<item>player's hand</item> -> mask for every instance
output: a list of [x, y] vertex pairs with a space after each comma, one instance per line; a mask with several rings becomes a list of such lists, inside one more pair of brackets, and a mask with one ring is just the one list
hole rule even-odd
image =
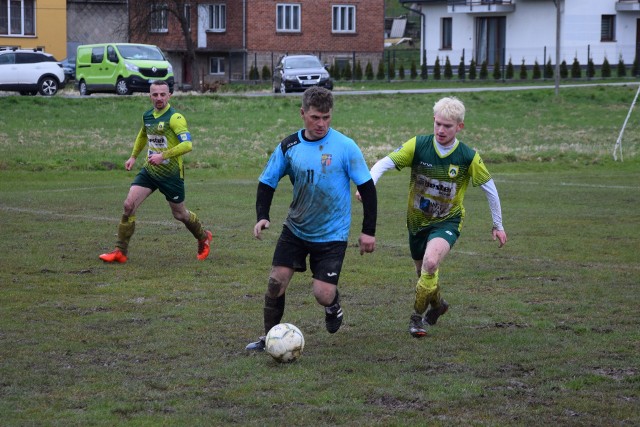
[[136, 158], [134, 157], [130, 157], [125, 163], [125, 169], [128, 171], [130, 171], [135, 163], [136, 162]]
[[360, 194], [359, 191], [356, 190], [355, 194], [355, 198], [356, 197], [358, 201], [362, 202], [362, 199]]
[[165, 159], [164, 158], [162, 153], [153, 153], [155, 154], [151, 154], [148, 158], [149, 163], [153, 165], [158, 165], [162, 164]]
[[370, 253], [374, 251], [375, 249], [375, 237], [362, 233], [359, 238], [359, 239], [360, 254], [363, 255], [366, 251], [366, 253]]
[[492, 230], [492, 236], [494, 241], [498, 240], [499, 244], [499, 248], [503, 247], [507, 241], [507, 236], [505, 231], [503, 230], [498, 230], [494, 227]]
[[260, 240], [262, 240], [261, 233], [262, 230], [267, 229], [269, 228], [270, 224], [269, 220], [263, 219], [259, 221], [258, 221], [254, 227], [253, 231], [254, 237]]

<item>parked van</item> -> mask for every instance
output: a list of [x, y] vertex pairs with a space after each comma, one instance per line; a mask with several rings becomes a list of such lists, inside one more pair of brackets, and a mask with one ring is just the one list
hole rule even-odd
[[89, 95], [95, 92], [114, 92], [120, 95], [126, 95], [135, 92], [148, 92], [151, 81], [162, 80], [167, 82], [172, 93], [174, 82], [173, 68], [159, 48], [153, 45], [122, 43], [102, 43], [104, 44], [81, 45], [77, 47], [76, 62], [76, 85], [81, 95]]

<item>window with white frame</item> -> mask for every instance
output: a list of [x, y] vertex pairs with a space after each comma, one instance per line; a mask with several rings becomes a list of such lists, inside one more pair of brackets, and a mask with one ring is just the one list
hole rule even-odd
[[301, 29], [301, 21], [300, 17], [301, 8], [300, 4], [277, 4], [276, 8], [276, 29], [280, 32], [299, 32]]
[[213, 4], [208, 6], [208, 30], [216, 32], [222, 32], [226, 31], [226, 4]]
[[151, 5], [150, 26], [151, 32], [168, 32], [168, 13], [166, 4], [155, 4], [155, 3]]
[[353, 5], [336, 5], [332, 7], [332, 32], [337, 33], [355, 33], [356, 27], [356, 7]]
[[0, 35], [30, 36], [35, 34], [35, 0], [0, 0]]
[[225, 73], [224, 58], [222, 57], [210, 57], [210, 65], [209, 74], [216, 75], [222, 75]]

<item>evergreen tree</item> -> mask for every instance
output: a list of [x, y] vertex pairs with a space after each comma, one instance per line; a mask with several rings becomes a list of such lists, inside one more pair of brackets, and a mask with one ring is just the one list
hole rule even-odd
[[578, 61], [577, 57], [575, 57], [571, 68], [571, 77], [574, 78], [581, 78], [582, 76], [582, 72], [579, 61]]
[[354, 76], [355, 80], [360, 81], [362, 80], [363, 76], [363, 72], [360, 61], [358, 60], [355, 67]]
[[421, 79], [423, 80], [427, 80], [428, 78], [428, 68], [426, 64], [426, 59], [421, 65]]
[[627, 72], [626, 68], [622, 55], [620, 55], [619, 60], [617, 67], [617, 77], [626, 77]]
[[488, 77], [488, 71], [487, 60], [484, 60], [481, 65], [479, 75], [479, 79], [482, 80], [486, 80]]
[[380, 60], [378, 64], [378, 70], [376, 76], [377, 79], [380, 80], [384, 80], [385, 76], [384, 60]]
[[493, 72], [493, 76], [494, 80], [499, 80], [502, 78], [501, 65], [499, 60], [497, 58], [495, 62], [494, 61]]
[[366, 80], [373, 80], [374, 78], [373, 68], [371, 62], [369, 61], [366, 66], [365, 68], [365, 72]]
[[343, 76], [346, 81], [348, 81], [352, 80], [353, 76], [351, 64], [348, 62], [347, 62], [343, 71]]
[[607, 78], [611, 77], [611, 69], [610, 65], [606, 56], [605, 55], [601, 68], [601, 75], [603, 78]]
[[523, 59], [520, 67], [520, 71], [519, 75], [521, 80], [526, 80], [528, 77], [528, 72], [525, 64], [525, 60]]
[[444, 78], [447, 80], [451, 80], [453, 76], [453, 73], [449, 57], [447, 56], [446, 56], [444, 68]]
[[464, 56], [462, 56], [458, 68], [458, 78], [461, 80], [465, 80], [466, 78], [466, 71], [465, 67]]
[[541, 70], [539, 64], [537, 60], [535, 60], [532, 72], [532, 78], [537, 80], [541, 78]]
[[405, 76], [405, 69], [403, 64], [401, 63], [398, 70], [398, 75], [399, 79], [404, 80]]
[[440, 80], [441, 78], [441, 70], [439, 57], [436, 57], [436, 60], [434, 64], [433, 74], [433, 78], [436, 80]]
[[544, 71], [544, 78], [551, 79], [549, 78], [553, 78], [554, 74], [554, 69], [550, 58], [549, 58], [545, 66]]
[[253, 64], [250, 68], [249, 75], [249, 79], [252, 80], [258, 80], [259, 78], [259, 74], [257, 68], [255, 64]]
[[395, 67], [395, 65], [393, 61], [389, 61], [388, 70], [388, 79], [390, 80], [394, 80], [396, 76]]
[[632, 68], [631, 71], [631, 75], [632, 77], [636, 77], [640, 76], [640, 64], [637, 56], [636, 56], [633, 62]]
[[595, 66], [593, 61], [592, 58], [589, 58], [588, 60], [586, 74], [587, 78], [593, 78], [595, 75]]
[[263, 81], [271, 80], [271, 72], [270, 68], [266, 65], [264, 65], [262, 69], [262, 73], [261, 76]]
[[477, 68], [475, 60], [472, 58], [470, 62], [469, 69], [469, 79], [471, 80], [475, 80], [477, 76]]
[[410, 76], [411, 80], [415, 80], [417, 77], [417, 68], [415, 60], [412, 60], [411, 63]]
[[508, 80], [510, 80], [514, 78], [514, 67], [511, 58], [510, 58], [507, 65], [505, 74], [505, 78]]
[[568, 76], [568, 66], [566, 62], [566, 60], [563, 60], [560, 65], [560, 76], [561, 78], [566, 79]]

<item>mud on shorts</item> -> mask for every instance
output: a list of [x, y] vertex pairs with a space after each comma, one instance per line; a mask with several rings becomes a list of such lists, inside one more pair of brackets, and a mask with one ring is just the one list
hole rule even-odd
[[451, 218], [438, 223], [433, 224], [421, 230], [415, 234], [409, 233], [409, 243], [411, 255], [413, 260], [422, 260], [426, 250], [427, 243], [432, 239], [438, 237], [445, 239], [452, 248], [459, 236], [462, 225], [460, 216], [455, 218]]
[[285, 225], [279, 238], [274, 252], [272, 266], [281, 266], [291, 268], [295, 271], [300, 272], [307, 271], [306, 258], [309, 254], [309, 263], [313, 278], [325, 282], [336, 285], [338, 284], [339, 279], [346, 251], [347, 245], [347, 241], [318, 242], [320, 243], [306, 241], [296, 236]]
[[155, 178], [148, 172], [146, 168], [142, 168], [133, 181], [131, 185], [135, 185], [151, 189], [153, 193], [157, 188], [165, 197], [168, 202], [175, 203], [182, 203], [185, 199], [185, 194], [184, 179], [178, 175], [168, 176], [161, 179]]

